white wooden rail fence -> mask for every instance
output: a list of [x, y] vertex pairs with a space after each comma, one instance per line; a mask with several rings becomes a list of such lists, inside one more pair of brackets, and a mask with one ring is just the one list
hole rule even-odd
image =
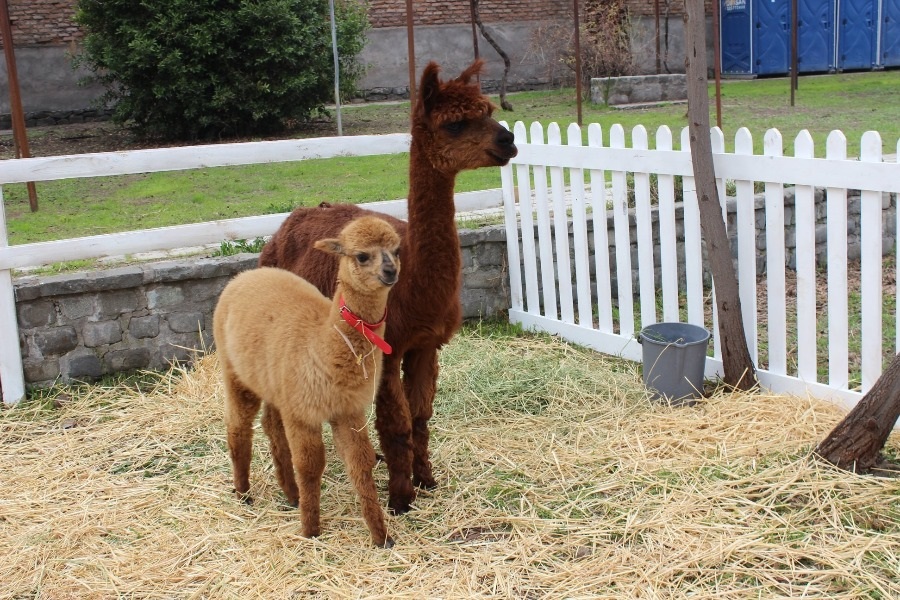
[[[11, 273], [12, 269], [80, 259], [89, 259], [151, 251], [218, 243], [223, 240], [248, 239], [273, 234], [288, 213], [259, 216], [47, 242], [9, 246], [6, 220], [2, 197], [2, 185], [16, 183], [194, 169], [212, 167], [295, 161], [340, 156], [357, 156], [404, 153], [409, 151], [409, 134], [378, 135], [213, 145], [9, 160], [0, 161], [0, 334], [0, 379], [4, 404], [16, 403], [24, 397], [25, 390]], [[457, 210], [471, 210], [502, 207], [502, 199], [498, 189], [456, 195]], [[402, 218], [406, 215], [406, 200], [396, 200], [366, 205], [372, 208]]]
[[[687, 321], [704, 327], [704, 303], [712, 300], [703, 290], [700, 220], [686, 128], [677, 150], [670, 129], [660, 127], [652, 150], [644, 126], [634, 127], [631, 147], [626, 146], [624, 128], [612, 125], [605, 141], [601, 127], [592, 123], [587, 130], [588, 146], [582, 146], [582, 130], [575, 124], [569, 125], [565, 143], [558, 126], [552, 123], [545, 134], [540, 123], [532, 123], [528, 131], [521, 121], [513, 127], [520, 153], [502, 172], [510, 269], [511, 301], [510, 319], [527, 327], [554, 333], [605, 353], [641, 361], [633, 306], [639, 306], [640, 327], [661, 321], [679, 321], [679, 308], [686, 309]], [[711, 133], [720, 199], [724, 200], [725, 179], [736, 182], [739, 284], [744, 323], [754, 364], [759, 359], [754, 182], [765, 182], [768, 365], [758, 372], [760, 383], [773, 391], [826, 397], [850, 408], [872, 386], [882, 370], [882, 192], [900, 193], [900, 163], [882, 161], [882, 138], [874, 131], [862, 135], [860, 160], [847, 160], [844, 134], [835, 130], [828, 138], [825, 158], [815, 158], [812, 137], [804, 130], [795, 139], [795, 157], [782, 156], [783, 138], [776, 129], [765, 133], [763, 155], [754, 155], [751, 133], [742, 127], [735, 136], [735, 153], [724, 153], [724, 136], [717, 127]], [[861, 190], [862, 348], [862, 388], [848, 389], [847, 189]], [[814, 187], [827, 188], [828, 380], [817, 378], [816, 287]], [[789, 373], [785, 284], [784, 184], [796, 185], [797, 339], [792, 351], [798, 368]], [[606, 225], [593, 228], [593, 251], [589, 250], [586, 214], [605, 214], [609, 207], [613, 211], [617, 289], [612, 289]], [[649, 175], [657, 174], [662, 308], [657, 310]], [[677, 265], [674, 176], [683, 177], [685, 260]], [[636, 266], [632, 262], [629, 239], [627, 174], [632, 174], [638, 250]], [[721, 351], [718, 336], [714, 336], [714, 354], [707, 362], [707, 376], [721, 374]], [[683, 273], [687, 290], [680, 301], [677, 273]], [[570, 250], [566, 211], [571, 212], [573, 246]], [[638, 270], [639, 290], [632, 289], [632, 269]], [[588, 275], [593, 261], [596, 278]], [[515, 222], [521, 214], [521, 233]], [[895, 353], [900, 343], [891, 341]]]

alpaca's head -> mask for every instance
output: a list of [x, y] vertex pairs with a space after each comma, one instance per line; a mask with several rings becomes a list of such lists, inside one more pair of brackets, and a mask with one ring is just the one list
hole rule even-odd
[[425, 158], [438, 170], [449, 174], [468, 169], [506, 165], [517, 153], [513, 134], [491, 117], [495, 107], [486, 95], [482, 94], [477, 83], [472, 79], [483, 70], [483, 61], [478, 59], [457, 78], [447, 81], [441, 81], [438, 76], [440, 68], [434, 61], [428, 64], [422, 74], [412, 126], [413, 143], [418, 151], [425, 153]]
[[348, 286], [361, 293], [369, 293], [387, 290], [397, 282], [400, 266], [399, 253], [400, 237], [390, 224], [378, 217], [366, 216], [354, 220], [346, 225], [337, 238], [318, 240], [314, 248], [340, 256], [338, 279], [344, 286]]

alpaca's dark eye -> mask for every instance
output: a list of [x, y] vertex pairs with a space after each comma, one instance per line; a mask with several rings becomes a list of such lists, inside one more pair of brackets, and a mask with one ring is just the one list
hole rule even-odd
[[367, 253], [359, 253], [356, 257], [358, 262], [361, 264], [364, 264], [368, 262], [371, 256]]
[[444, 124], [443, 127], [446, 131], [452, 135], [457, 135], [463, 132], [464, 128], [465, 130], [466, 122], [464, 121], [457, 121]]

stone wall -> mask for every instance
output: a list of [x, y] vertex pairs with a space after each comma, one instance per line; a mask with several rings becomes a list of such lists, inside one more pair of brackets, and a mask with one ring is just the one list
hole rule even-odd
[[622, 105], [678, 101], [683, 102], [687, 100], [686, 75], [682, 74], [662, 74], [595, 78], [591, 78], [591, 101], [595, 104], [615, 106]]
[[[26, 383], [33, 387], [82, 380], [92, 380], [110, 373], [143, 369], [163, 370], [173, 361], [190, 361], [196, 350], [212, 347], [212, 315], [220, 292], [234, 275], [257, 264], [257, 254], [244, 254], [231, 257], [200, 258], [132, 265], [94, 272], [18, 278], [14, 281], [20, 343], [23, 356]], [[464, 283], [462, 299], [465, 318], [495, 317], [509, 307], [508, 280], [505, 269], [505, 234], [502, 226], [460, 231]]]
[[24, 277], [15, 282], [16, 306], [26, 382], [44, 384], [55, 381], [90, 380], [109, 373], [138, 369], [164, 369], [171, 360], [189, 360], [191, 351], [211, 344], [211, 315], [219, 294], [229, 279], [238, 272], [255, 265], [256, 256], [241, 255], [236, 257], [140, 264], [88, 273], [76, 273], [44, 277]]

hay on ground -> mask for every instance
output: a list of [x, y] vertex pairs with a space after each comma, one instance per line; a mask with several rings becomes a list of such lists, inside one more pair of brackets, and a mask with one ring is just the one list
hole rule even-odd
[[[816, 598], [900, 597], [900, 480], [858, 476], [815, 461], [810, 452], [842, 416], [836, 407], [812, 399], [760, 394], [716, 394], [692, 408], [670, 408], [647, 399], [636, 364], [614, 360], [544, 337], [512, 337], [490, 329], [468, 328], [443, 350], [441, 387], [433, 422], [432, 457], [440, 487], [420, 495], [414, 512], [387, 520], [397, 544], [391, 551], [372, 548], [353, 492], [331, 445], [322, 494], [322, 537], [311, 541], [300, 536], [299, 513], [283, 504], [261, 430], [254, 446], [251, 507], [233, 498], [222, 420], [222, 396], [215, 355], [204, 356], [190, 372], [172, 371], [147, 390], [128, 385], [81, 387], [56, 397], [57, 408], [34, 402], [0, 413], [0, 556], [0, 598], [239, 598], [442, 598], [635, 597], [751, 598], [782, 596]], [[385, 502], [386, 469], [380, 464], [375, 473]], [[900, 439], [894, 434], [888, 450], [900, 453]]]

